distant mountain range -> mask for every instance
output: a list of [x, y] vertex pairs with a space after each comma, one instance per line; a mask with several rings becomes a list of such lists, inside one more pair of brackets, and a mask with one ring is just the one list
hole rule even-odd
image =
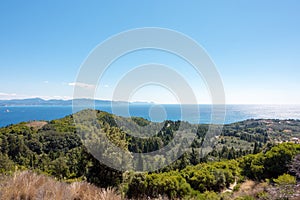
[[[95, 102], [95, 105], [111, 104], [112, 102], [115, 103], [122, 104], [126, 104], [129, 102], [121, 101], [115, 101], [103, 100], [85, 99], [65, 100], [54, 99], [46, 100], [39, 98], [30, 98], [26, 99], [20, 99], [4, 100], [0, 100], [0, 106], [31, 106], [38, 105], [42, 106], [47, 105], [52, 106], [50, 105], [57, 106], [71, 106], [73, 103], [73, 101], [80, 104], [85, 103], [85, 102], [90, 104], [91, 103]], [[139, 104], [148, 104], [150, 103], [144, 102], [134, 102], [132, 103]]]

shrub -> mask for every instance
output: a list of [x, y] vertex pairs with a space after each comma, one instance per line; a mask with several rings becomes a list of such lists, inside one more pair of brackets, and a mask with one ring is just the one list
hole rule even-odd
[[238, 197], [234, 199], [236, 200], [255, 200], [255, 198], [251, 196], [242, 196], [244, 197]]
[[0, 151], [0, 173], [4, 173], [9, 172], [14, 170], [14, 165], [13, 160], [12, 162], [6, 154], [2, 154]]
[[296, 184], [296, 177], [292, 176], [288, 174], [284, 174], [280, 176], [277, 179], [273, 179], [274, 182], [278, 185], [291, 185]]

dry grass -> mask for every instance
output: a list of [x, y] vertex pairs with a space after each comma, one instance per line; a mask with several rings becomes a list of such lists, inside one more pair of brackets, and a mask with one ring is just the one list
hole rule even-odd
[[3, 200], [68, 200], [117, 200], [121, 199], [121, 196], [117, 194], [114, 189], [101, 189], [94, 186], [88, 183], [84, 182], [76, 182], [69, 184], [57, 181], [55, 179], [48, 177], [44, 175], [39, 175], [35, 173], [28, 171], [24, 171], [22, 172], [18, 172], [13, 175], [13, 177], [2, 177], [0, 185], [0, 199]]
[[28, 122], [26, 125], [26, 126], [31, 127], [33, 127], [35, 129], [41, 129], [44, 125], [49, 124], [47, 122], [43, 121], [30, 121], [32, 122]]
[[251, 180], [247, 180], [241, 184], [240, 189], [236, 192], [234, 193], [232, 198], [234, 199], [241, 196], [255, 196], [259, 193], [264, 191], [268, 185], [267, 183], [263, 183], [255, 182]]
[[[116, 190], [111, 188], [103, 189], [97, 187], [93, 185], [86, 182], [74, 182], [69, 184], [55, 180], [55, 179], [45, 175], [41, 175], [34, 173], [30, 171], [21, 171], [13, 174], [13, 176], [0, 176], [0, 200], [119, 200], [123, 199], [119, 193]], [[160, 196], [159, 198], [155, 198], [150, 200], [168, 200], [168, 198]], [[144, 198], [148, 200], [151, 198]]]

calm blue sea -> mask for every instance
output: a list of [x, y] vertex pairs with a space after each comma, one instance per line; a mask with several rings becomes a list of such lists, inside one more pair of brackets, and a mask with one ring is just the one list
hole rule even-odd
[[[161, 121], [166, 119], [173, 120], [181, 120], [188, 121], [192, 123], [211, 123], [211, 105], [199, 105], [200, 112], [197, 112], [192, 106], [186, 108], [184, 112], [189, 114], [183, 119], [180, 105], [169, 105], [155, 106], [147, 104], [138, 104], [129, 106], [129, 115], [134, 116], [142, 117], [154, 121]], [[226, 114], [224, 123], [226, 124], [253, 118], [254, 119], [258, 119], [262, 118], [269, 119], [300, 119], [300, 105], [226, 105]], [[49, 120], [61, 118], [72, 113], [72, 106], [6, 106], [4, 107], [0, 107], [0, 127], [25, 121], [38, 120]], [[123, 116], [128, 116], [128, 114], [124, 114], [115, 112], [116, 109], [112, 110], [110, 106], [106, 105], [102, 106], [98, 106], [95, 108], [101, 110]]]

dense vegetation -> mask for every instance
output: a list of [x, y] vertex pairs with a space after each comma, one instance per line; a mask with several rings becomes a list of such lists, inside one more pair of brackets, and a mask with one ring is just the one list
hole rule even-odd
[[[166, 121], [162, 123], [154, 123], [138, 117], [130, 118], [117, 117], [105, 112], [99, 111], [86, 110], [60, 119], [47, 122], [31, 122], [12, 125], [0, 129], [0, 174], [11, 174], [19, 170], [29, 170], [50, 175], [66, 182], [85, 181], [101, 187], [116, 187], [125, 196], [132, 198], [143, 198], [150, 197], [157, 198], [161, 195], [172, 198], [219, 199], [234, 198], [223, 192], [232, 186], [239, 187], [245, 180], [250, 179], [257, 182], [268, 181], [269, 185], [259, 195], [265, 198], [275, 195], [276, 187], [284, 187], [281, 185], [294, 185], [300, 178], [300, 148], [299, 144], [286, 143], [278, 144], [276, 143], [289, 141], [292, 137], [299, 137], [300, 131], [300, 120], [248, 120], [224, 126], [222, 134], [215, 137], [216, 141], [208, 154], [204, 154], [201, 148], [209, 125], [198, 125], [177, 121]], [[178, 132], [186, 134], [192, 134], [196, 136], [189, 148], [183, 149], [182, 145], [176, 146], [175, 150], [171, 156], [180, 155], [178, 159], [167, 167], [148, 173], [125, 171], [117, 171], [102, 164], [89, 152], [94, 149], [88, 149], [83, 143], [103, 149], [103, 155], [109, 159], [113, 151], [102, 144], [104, 136], [127, 153], [129, 157], [134, 153], [143, 153], [155, 151], [172, 142]], [[150, 158], [164, 162], [171, 162], [170, 154], [160, 157]], [[74, 121], [79, 119], [83, 121], [75, 126]], [[126, 165], [126, 163], [120, 159], [120, 165]], [[150, 167], [143, 163], [139, 163], [142, 167]], [[288, 188], [289, 192], [294, 190], [294, 186]], [[94, 114], [96, 118], [89, 118], [90, 114]]]

